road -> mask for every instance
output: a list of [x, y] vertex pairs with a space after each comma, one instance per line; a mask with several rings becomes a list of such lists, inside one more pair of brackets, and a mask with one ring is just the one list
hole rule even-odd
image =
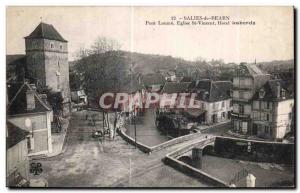
[[[183, 143], [175, 145], [159, 152], [155, 152], [150, 155], [143, 153], [127, 143], [119, 136], [116, 136], [115, 140], [111, 142], [108, 138], [102, 143], [96, 139], [92, 138], [92, 132], [95, 127], [88, 125], [88, 121], [85, 118], [87, 111], [73, 113], [68, 131], [64, 148], [64, 153], [55, 157], [38, 160], [33, 161], [42, 163], [43, 172], [37, 176], [30, 176], [33, 178], [43, 178], [47, 180], [50, 187], [126, 187], [130, 186], [149, 187], [182, 187], [186, 186], [197, 187], [207, 187], [208, 185], [184, 174], [170, 167], [163, 164], [161, 160], [166, 154], [186, 144]], [[100, 128], [102, 123], [100, 114], [96, 127]]]

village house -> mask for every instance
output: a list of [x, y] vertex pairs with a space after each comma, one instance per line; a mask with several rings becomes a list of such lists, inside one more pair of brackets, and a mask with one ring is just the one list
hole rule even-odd
[[162, 88], [166, 80], [165, 79], [162, 74], [158, 73], [149, 73], [151, 74], [146, 74], [140, 75], [138, 79], [139, 79], [139, 84], [143, 86], [146, 90], [146, 91], [151, 92], [159, 92]]
[[241, 63], [236, 70], [236, 74], [233, 78], [232, 101], [233, 105], [233, 109], [231, 114], [231, 118], [233, 127], [233, 132], [242, 135], [252, 135], [252, 121], [251, 117], [252, 113], [252, 105], [253, 97], [257, 90], [263, 86], [270, 78], [270, 75], [264, 72], [260, 69], [254, 64]]
[[232, 83], [229, 81], [215, 81], [208, 79], [204, 79], [202, 80], [198, 80], [193, 82], [190, 86], [190, 92], [197, 93], [196, 97], [195, 102], [200, 108], [199, 114], [197, 115], [200, 122], [207, 124], [213, 124], [230, 120], [230, 113], [232, 109], [230, 91], [232, 88]]
[[166, 79], [164, 80], [171, 82], [176, 80], [176, 76], [175, 71], [171, 70], [161, 71], [160, 69], [159, 73], [163, 75], [162, 76]]
[[291, 131], [294, 102], [292, 94], [285, 88], [283, 80], [270, 80], [264, 85], [259, 89], [255, 93], [253, 98], [252, 113], [253, 126], [252, 130], [252, 134], [260, 138], [268, 139], [273, 140], [279, 140], [283, 139], [285, 135]]
[[[191, 83], [192, 82], [166, 82], [161, 92], [160, 101], [162, 104], [162, 100], [165, 100], [165, 102], [163, 102], [167, 108], [171, 107], [172, 104], [171, 103], [173, 97], [175, 98], [173, 105], [174, 108], [183, 110], [183, 109], [187, 108], [188, 103], [189, 101], [189, 97], [190, 97], [188, 88]], [[187, 97], [186, 97], [184, 102], [185, 108], [180, 107], [180, 103], [181, 95], [179, 95], [183, 93], [187, 94]], [[176, 98], [174, 97], [175, 95], [176, 93]]]
[[51, 125], [53, 118], [52, 110], [47, 103], [47, 97], [44, 95], [39, 95], [36, 91], [35, 85], [30, 85], [26, 83], [13, 83], [7, 84], [7, 120], [15, 125], [20, 128], [29, 132], [31, 139], [29, 145], [29, 156], [41, 155], [47, 154], [52, 152]]
[[20, 128], [13, 124], [7, 121], [6, 126], [6, 155], [7, 159], [6, 164], [6, 180], [7, 186], [12, 187], [28, 187], [29, 183], [28, 172], [29, 172], [28, 149], [27, 145], [29, 140], [29, 132]]

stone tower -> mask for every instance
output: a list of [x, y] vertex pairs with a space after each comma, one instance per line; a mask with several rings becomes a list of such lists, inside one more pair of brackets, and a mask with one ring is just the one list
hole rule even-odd
[[64, 114], [69, 112], [70, 100], [69, 74], [68, 53], [68, 43], [58, 32], [52, 25], [44, 23], [40, 23], [35, 29], [29, 36], [25, 37], [26, 57], [27, 72], [29, 77], [33, 78], [38, 88], [42, 88], [47, 86], [56, 92], [61, 92], [64, 99]]

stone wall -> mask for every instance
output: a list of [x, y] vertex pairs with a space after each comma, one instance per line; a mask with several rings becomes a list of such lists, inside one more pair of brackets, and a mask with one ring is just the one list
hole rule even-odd
[[261, 162], [268, 162], [282, 164], [293, 164], [295, 157], [295, 153], [294, 149], [296, 144], [290, 143], [272, 142], [252, 140], [248, 140], [235, 138], [225, 137], [216, 137], [214, 149], [214, 155], [234, 159], [238, 159], [243, 160]]

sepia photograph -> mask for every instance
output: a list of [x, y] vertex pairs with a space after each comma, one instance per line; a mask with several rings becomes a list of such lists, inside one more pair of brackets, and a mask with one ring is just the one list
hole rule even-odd
[[237, 188], [296, 189], [296, 98], [295, 33], [295, 8], [291, 6], [6, 6], [6, 93], [6, 187], [11, 188], [181, 188], [211, 189], [224, 188], [233, 189]]

